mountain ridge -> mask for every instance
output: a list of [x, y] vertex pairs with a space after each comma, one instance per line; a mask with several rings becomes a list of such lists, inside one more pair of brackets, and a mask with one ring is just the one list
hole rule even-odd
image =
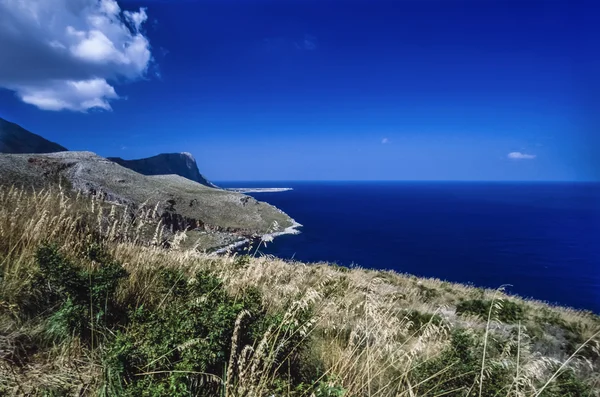
[[192, 154], [187, 152], [179, 153], [162, 153], [151, 157], [128, 160], [118, 157], [107, 157], [107, 159], [141, 174], [149, 176], [164, 175], [175, 174], [199, 183], [206, 186], [213, 187], [217, 187], [207, 180], [199, 171], [196, 160]]
[[37, 134], [31, 132], [17, 124], [6, 120], [0, 117], [0, 153], [50, 153], [67, 151], [68, 149], [57, 143], [48, 140]]
[[[107, 157], [107, 159], [138, 173], [149, 176], [174, 174], [213, 188], [217, 187], [205, 178], [200, 172], [194, 156], [188, 152], [179, 153], [161, 153], [151, 157], [127, 160], [120, 157]], [[48, 140], [37, 134], [31, 132], [21, 126], [0, 117], [0, 153], [19, 154], [39, 154], [69, 151], [66, 147]]]

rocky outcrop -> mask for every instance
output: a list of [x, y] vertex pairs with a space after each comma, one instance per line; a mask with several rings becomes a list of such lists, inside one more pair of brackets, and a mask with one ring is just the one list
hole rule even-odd
[[[182, 153], [166, 153], [146, 158], [131, 160], [127, 160], [117, 157], [109, 157], [108, 159], [124, 167], [141, 174], [150, 176], [159, 175], [178, 175], [206, 186], [213, 187], [217, 187], [210, 182], [200, 173], [196, 161], [190, 153], [184, 152]], [[22, 154], [33, 153], [41, 154], [68, 151], [65, 147], [61, 146], [27, 130], [16, 124], [0, 118], [0, 153]]]
[[178, 175], [207, 186], [214, 187], [199, 171], [194, 157], [189, 153], [166, 153], [147, 158], [132, 160], [126, 160], [116, 157], [109, 157], [108, 159], [122, 166], [144, 175]]
[[11, 186], [30, 186], [38, 190], [52, 184], [61, 183], [71, 189], [129, 207], [148, 206], [156, 211], [163, 220], [163, 224], [174, 230], [199, 229], [203, 231], [227, 233], [232, 235], [249, 237], [273, 232], [273, 225], [277, 225], [278, 232], [294, 224], [292, 219], [275, 207], [246, 195], [206, 186], [178, 175], [162, 175], [146, 176], [90, 152], [67, 152], [44, 154], [0, 154], [0, 185]]
[[50, 141], [25, 129], [18, 125], [0, 118], [0, 153], [12, 153], [16, 154], [33, 153], [49, 153], [67, 151], [65, 147]]

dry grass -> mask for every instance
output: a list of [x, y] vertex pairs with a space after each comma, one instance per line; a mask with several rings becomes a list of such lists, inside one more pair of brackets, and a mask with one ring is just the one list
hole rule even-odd
[[[502, 291], [484, 290], [434, 279], [425, 279], [389, 272], [342, 268], [326, 264], [307, 264], [290, 262], [267, 256], [240, 259], [237, 255], [215, 257], [182, 247], [183, 235], [170, 236], [170, 249], [160, 243], [167, 237], [152, 209], [131, 215], [125, 208], [85, 197], [74, 197], [60, 190], [26, 191], [14, 188], [0, 188], [0, 269], [2, 273], [0, 301], [0, 394], [33, 395], [51, 387], [64, 388], [77, 395], [110, 394], [103, 378], [102, 345], [86, 346], [75, 334], [66, 342], [34, 352], [27, 351], [25, 341], [43, 333], [42, 317], [32, 318], [22, 314], [30, 296], [36, 269], [35, 253], [39, 246], [49, 241], [57, 245], [62, 253], [89, 266], [94, 266], [78, 254], [91, 241], [101, 241], [130, 274], [118, 291], [118, 300], [165, 310], [177, 309], [161, 307], [168, 297], [158, 291], [156, 268], [179, 269], [191, 277], [199, 270], [207, 271], [221, 279], [232, 297], [250, 288], [259, 289], [266, 313], [282, 313], [282, 321], [270, 327], [252, 344], [242, 346], [239, 337], [246, 312], [240, 312], [234, 330], [226, 374], [190, 374], [221, 385], [219, 393], [229, 396], [253, 396], [272, 395], [288, 356], [281, 359], [279, 350], [290, 341], [303, 346], [303, 360], [319, 364], [319, 370], [309, 386], [293, 391], [290, 384], [277, 390], [281, 395], [352, 396], [435, 396], [448, 395], [481, 396], [548, 396], [564, 374], [572, 370], [577, 379], [585, 383], [590, 395], [600, 395], [600, 320], [595, 315], [506, 295]], [[476, 364], [455, 374], [464, 351], [448, 353], [458, 330], [479, 342], [471, 350], [477, 354]], [[492, 302], [484, 316], [457, 312], [457, 304], [471, 300]], [[507, 323], [499, 320], [499, 315], [511, 302], [523, 310], [518, 322]], [[566, 346], [566, 335], [577, 336], [575, 349]], [[448, 385], [464, 378], [470, 381], [448, 391]], [[498, 373], [507, 374], [501, 387], [495, 384]]]

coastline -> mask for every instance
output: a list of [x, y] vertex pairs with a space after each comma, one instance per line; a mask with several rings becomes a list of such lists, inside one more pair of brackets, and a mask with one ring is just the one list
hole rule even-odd
[[259, 243], [272, 241], [275, 238], [284, 235], [296, 235], [302, 232], [297, 228], [304, 226], [293, 219], [292, 220], [292, 225], [285, 228], [284, 230], [276, 232], [264, 234], [262, 236], [254, 238], [245, 238], [236, 242], [223, 247], [216, 250], [210, 254], [216, 256], [224, 254], [235, 251], [248, 244], [254, 240], [258, 240], [261, 242]]
[[272, 193], [290, 191], [294, 189], [292, 188], [286, 187], [284, 188], [224, 188], [224, 190], [230, 191], [232, 192], [245, 194], [250, 193]]
[[270, 233], [268, 234], [264, 234], [261, 238], [262, 241], [267, 241], [276, 237], [283, 235], [289, 234], [294, 235], [302, 233], [296, 228], [298, 228], [304, 226], [293, 219], [292, 220], [292, 225], [287, 227], [282, 231]]

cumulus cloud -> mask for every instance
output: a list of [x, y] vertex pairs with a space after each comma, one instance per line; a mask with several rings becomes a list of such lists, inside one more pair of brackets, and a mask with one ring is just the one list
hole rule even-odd
[[518, 160], [527, 159], [535, 159], [536, 157], [536, 155], [532, 154], [528, 154], [520, 152], [511, 152], [506, 156], [510, 159]]
[[144, 76], [152, 60], [150, 44], [141, 29], [148, 17], [143, 7], [137, 11], [123, 11], [115, 0], [0, 0], [0, 44], [2, 60], [0, 64], [0, 87], [14, 91], [22, 101], [45, 110], [61, 110], [84, 111], [95, 108], [111, 110], [110, 101], [119, 98], [113, 85], [117, 82], [139, 79]]
[[386, 137], [382, 139], [381, 142], [382, 144], [386, 144], [389, 143], [389, 139]]

